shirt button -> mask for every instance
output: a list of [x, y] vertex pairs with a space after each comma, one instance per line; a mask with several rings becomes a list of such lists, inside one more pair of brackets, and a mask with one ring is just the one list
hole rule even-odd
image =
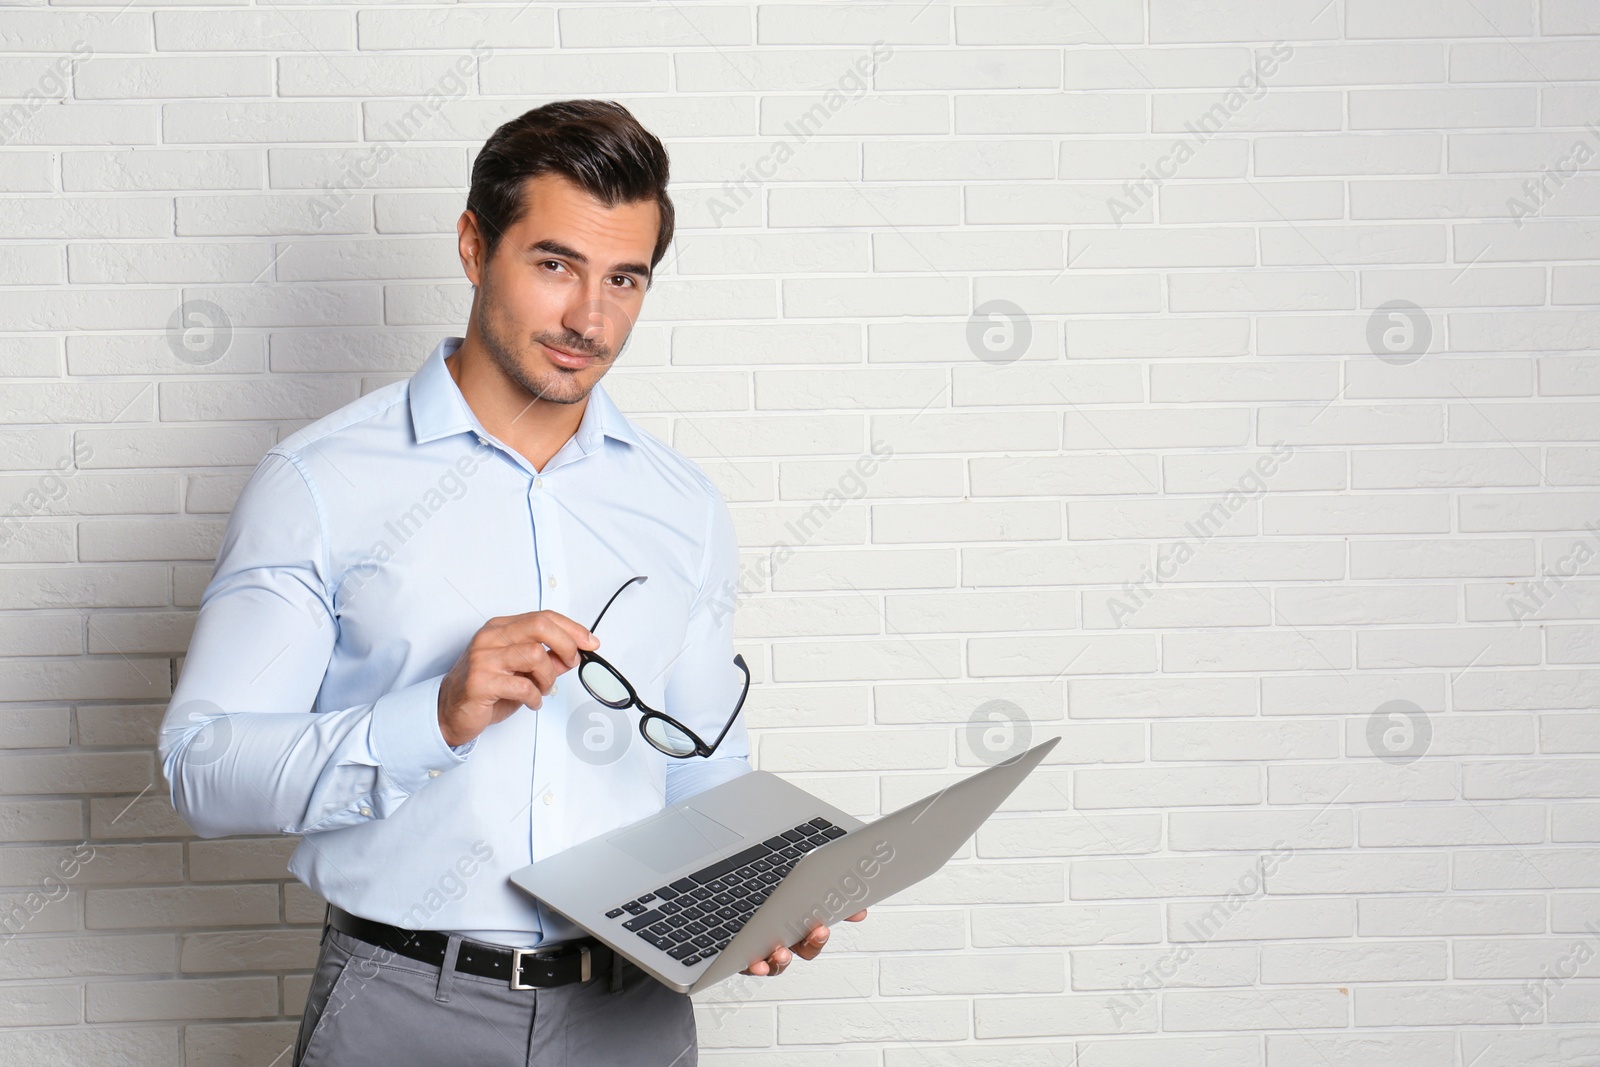
[[542, 477], [536, 477], [534, 483], [537, 488], [542, 488], [544, 483]]
[[427, 773], [429, 778], [437, 778], [441, 772], [437, 769], [429, 769]]
[[362, 816], [369, 817], [372, 815], [372, 810], [368, 807], [364, 806], [359, 809]]
[[559, 686], [553, 683], [549, 695], [557, 695], [559, 690]]
[[554, 798], [553, 792], [547, 792], [543, 797], [543, 802], [547, 805], [553, 804]]
[[481, 435], [477, 435], [477, 439], [480, 445], [487, 445], [487, 441], [485, 437]]
[[552, 576], [548, 578], [548, 585], [552, 588], [556, 587], [557, 583], [556, 577]]

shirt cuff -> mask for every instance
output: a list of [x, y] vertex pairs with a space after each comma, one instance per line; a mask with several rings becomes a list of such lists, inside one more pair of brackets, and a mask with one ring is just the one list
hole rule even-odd
[[374, 754], [384, 775], [408, 796], [440, 773], [464, 762], [473, 743], [452, 748], [444, 739], [438, 723], [438, 701], [443, 674], [384, 695], [373, 704], [370, 736]]

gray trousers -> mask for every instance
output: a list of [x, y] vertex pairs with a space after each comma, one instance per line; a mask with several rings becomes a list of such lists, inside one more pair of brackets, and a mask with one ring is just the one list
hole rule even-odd
[[[609, 967], [588, 980], [545, 989], [512, 990], [509, 984], [415, 961], [327, 928], [313, 979], [293, 1061], [297, 1067], [358, 1067], [362, 1065], [508, 1067], [697, 1067], [697, 1038], [691, 1000], [618, 957], [620, 989], [615, 992]], [[460, 940], [452, 936], [445, 963], [453, 964]]]

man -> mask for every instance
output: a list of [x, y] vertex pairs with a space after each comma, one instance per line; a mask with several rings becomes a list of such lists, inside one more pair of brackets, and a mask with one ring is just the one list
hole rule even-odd
[[[475, 292], [465, 338], [445, 338], [411, 379], [378, 390], [292, 434], [262, 458], [235, 505], [162, 731], [160, 751], [176, 809], [201, 836], [276, 832], [302, 835], [289, 869], [332, 905], [293, 1062], [300, 1064], [693, 1064], [698, 1062], [692, 1005], [508, 883], [509, 872], [749, 770], [745, 724], [736, 717], [711, 757], [671, 758], [642, 740], [637, 708], [611, 709], [593, 700], [571, 671], [602, 639], [577, 620], [603, 615], [604, 654], [651, 708], [661, 709], [707, 740], [718, 737], [743, 697], [730, 620], [738, 551], [726, 502], [697, 465], [631, 425], [598, 384], [623, 347], [674, 229], [665, 149], [616, 103], [569, 101], [537, 108], [497, 129], [478, 156], [458, 233], [461, 262]], [[795, 954], [813, 959], [828, 934], [821, 928], [745, 972], [780, 974]]]

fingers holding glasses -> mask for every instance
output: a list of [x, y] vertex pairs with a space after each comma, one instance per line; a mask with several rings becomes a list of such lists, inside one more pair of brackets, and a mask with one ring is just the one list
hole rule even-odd
[[443, 738], [454, 747], [478, 737], [488, 726], [505, 719], [522, 706], [538, 707], [555, 683], [557, 677], [577, 665], [579, 648], [594, 650], [600, 641], [582, 625], [552, 610], [492, 618], [476, 634], [441, 683], [437, 714]]
[[520, 646], [543, 651], [546, 646], [570, 669], [577, 664], [578, 649], [595, 650], [601, 642], [587, 627], [558, 612], [543, 610], [490, 619], [473, 639], [481, 637], [492, 646]]

